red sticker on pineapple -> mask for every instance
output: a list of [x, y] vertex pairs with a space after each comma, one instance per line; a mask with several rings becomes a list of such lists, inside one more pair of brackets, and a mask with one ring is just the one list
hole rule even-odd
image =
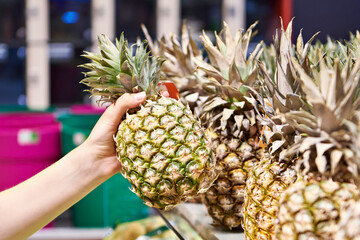
[[169, 97], [178, 100], [180, 96], [179, 95], [178, 89], [177, 88], [173, 82], [160, 82], [162, 83], [158, 83], [158, 85], [160, 88], [160, 90], [167, 90], [169, 94]]
[[17, 141], [20, 146], [29, 145], [34, 145], [39, 143], [40, 141], [40, 135], [36, 130], [30, 129], [20, 129], [18, 132], [17, 137]]

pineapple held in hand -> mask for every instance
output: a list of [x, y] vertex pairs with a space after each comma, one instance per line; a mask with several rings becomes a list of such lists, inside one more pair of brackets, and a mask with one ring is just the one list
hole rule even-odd
[[91, 71], [85, 73], [86, 78], [80, 81], [90, 87], [90, 92], [94, 95], [100, 95], [100, 102], [114, 102], [121, 94], [145, 91], [148, 99], [137, 109], [131, 109], [135, 114], [127, 114], [125, 119], [121, 123], [114, 138], [119, 161], [122, 163], [121, 174], [130, 181], [134, 193], [143, 200], [146, 205], [166, 210], [183, 201], [207, 190], [216, 177], [215, 168], [215, 162], [212, 158], [203, 131], [189, 109], [179, 101], [171, 98], [166, 98], [159, 95], [158, 84], [162, 60], [150, 57], [146, 49], [145, 43], [137, 44], [135, 53], [133, 46], [129, 46], [123, 35], [117, 40], [115, 46], [104, 34], [99, 37], [100, 54], [86, 52], [85, 57], [91, 59], [91, 63], [81, 65]]

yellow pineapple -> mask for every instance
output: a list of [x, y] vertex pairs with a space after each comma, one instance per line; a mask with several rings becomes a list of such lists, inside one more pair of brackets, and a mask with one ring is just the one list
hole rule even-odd
[[336, 227], [334, 240], [359, 240], [360, 238], [360, 204], [359, 197], [357, 197], [357, 199], [353, 201], [348, 201], [342, 208], [340, 212], [340, 218], [338, 223]]
[[339, 60], [335, 58], [334, 65], [327, 65], [324, 60], [320, 60], [319, 72], [312, 77], [307, 74], [296, 61], [292, 60], [292, 65], [298, 76], [297, 80], [301, 85], [305, 94], [305, 98], [311, 107], [309, 111], [302, 110], [289, 112], [284, 114], [286, 121], [301, 133], [303, 137], [289, 148], [284, 156], [288, 158], [296, 154], [300, 157], [295, 166], [302, 178], [286, 190], [281, 197], [277, 219], [276, 232], [277, 239], [333, 239], [336, 232], [342, 207], [348, 202], [354, 200], [359, 193], [358, 188], [352, 183], [356, 183], [359, 175], [359, 150], [353, 136], [358, 134], [357, 129], [351, 124], [355, 110], [358, 106], [356, 95], [359, 83], [360, 71], [360, 60], [356, 61], [352, 68], [348, 68], [349, 64], [345, 64], [341, 70]]
[[207, 190], [216, 177], [215, 162], [202, 129], [190, 110], [177, 100], [160, 96], [158, 86], [160, 75], [160, 68], [163, 60], [149, 56], [145, 46], [145, 42], [130, 47], [122, 34], [115, 45], [103, 34], [99, 38], [100, 54], [86, 52], [84, 56], [92, 61], [81, 66], [90, 70], [84, 74], [86, 78], [80, 81], [88, 86], [92, 95], [101, 95], [100, 102], [113, 102], [124, 93], [145, 91], [148, 99], [132, 114], [127, 114], [125, 119], [120, 124], [117, 133], [114, 137], [118, 158], [122, 165], [121, 174], [132, 183], [132, 191], [138, 195], [148, 206], [163, 209], [168, 209], [183, 201]]
[[[299, 83], [296, 83], [290, 64], [291, 57], [297, 56], [297, 60], [306, 70], [310, 71], [307, 55], [309, 47], [316, 34], [304, 45], [301, 31], [298, 37], [296, 47], [292, 46], [292, 20], [285, 31], [281, 27], [280, 39], [276, 33], [273, 44], [266, 48], [259, 64], [260, 70], [261, 91], [270, 103], [265, 109], [266, 114], [262, 122], [264, 126], [263, 137], [267, 147], [268, 151], [257, 165], [250, 171], [246, 185], [245, 201], [243, 211], [244, 218], [243, 225], [245, 233], [245, 239], [274, 239], [275, 223], [281, 194], [292, 184], [297, 180], [297, 174], [294, 163], [295, 158], [290, 161], [282, 161], [281, 157], [285, 149], [298, 138], [293, 128], [282, 121], [278, 114], [305, 107], [301, 100]], [[258, 96], [259, 101], [263, 101], [261, 96]]]
[[[336, 227], [336, 233], [334, 239], [337, 240], [359, 240], [360, 238], [360, 195], [353, 201], [349, 201], [341, 208], [339, 221]], [[360, 112], [357, 110], [354, 114], [353, 121], [347, 123], [349, 127], [354, 129], [355, 134], [353, 136], [353, 141], [357, 147], [359, 152], [360, 146]], [[356, 180], [356, 185], [359, 186], [359, 176]], [[360, 165], [360, 161], [357, 161], [357, 164]], [[358, 157], [360, 154], [358, 152]]]
[[259, 144], [259, 138], [261, 127], [257, 118], [262, 106], [258, 106], [248, 87], [254, 86], [257, 74], [256, 60], [261, 53], [261, 43], [259, 43], [253, 52], [248, 57], [248, 48], [256, 23], [251, 26], [245, 31], [239, 29], [235, 36], [231, 35], [228, 26], [224, 22], [224, 28], [220, 34], [215, 33], [216, 45], [214, 46], [209, 37], [205, 33], [200, 37], [210, 62], [194, 59], [199, 69], [205, 72], [205, 76], [197, 76], [208, 95], [203, 107], [202, 124], [207, 128], [207, 132], [217, 159], [218, 164], [221, 168], [220, 175], [213, 185], [203, 196], [203, 201], [207, 208], [209, 214], [218, 225], [233, 229], [241, 227], [242, 214], [241, 210], [244, 199], [244, 190], [248, 172], [259, 160], [263, 152]]

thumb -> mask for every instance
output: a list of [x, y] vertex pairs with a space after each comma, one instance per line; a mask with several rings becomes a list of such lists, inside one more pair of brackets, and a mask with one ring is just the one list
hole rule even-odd
[[138, 106], [145, 101], [146, 97], [146, 93], [145, 92], [141, 92], [139, 93], [131, 94], [127, 93], [123, 95], [118, 99], [111, 105], [108, 107], [101, 118], [111, 119], [117, 127], [118, 124], [119, 125], [123, 115], [125, 114], [128, 109], [137, 107]]

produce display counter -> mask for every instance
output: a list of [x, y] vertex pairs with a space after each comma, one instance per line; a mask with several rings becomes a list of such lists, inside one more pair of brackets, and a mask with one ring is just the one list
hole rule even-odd
[[[244, 240], [244, 233], [239, 230], [227, 230], [213, 225], [213, 220], [208, 214], [206, 208], [203, 204], [195, 203], [184, 203], [177, 206], [173, 209], [169, 211], [156, 211], [163, 219], [171, 230], [178, 236], [167, 240], [175, 240], [179, 239], [190, 240]], [[77, 240], [102, 240], [113, 232], [113, 229], [109, 228], [87, 228], [65, 227], [55, 227], [51, 228], [46, 228], [39, 231], [29, 238], [29, 240], [70, 240], [68, 239]], [[151, 239], [146, 236], [141, 236], [136, 240], [144, 240]]]
[[162, 212], [162, 214], [170, 225], [170, 229], [172, 226], [178, 234], [180, 234], [183, 239], [189, 239], [187, 235], [187, 231], [181, 228], [181, 221], [186, 220], [194, 231], [199, 234], [199, 238], [194, 238], [194, 240], [200, 239], [209, 240], [244, 240], [244, 235], [243, 231], [238, 230], [232, 231], [221, 228], [213, 225], [213, 220], [208, 214], [206, 208], [203, 204], [195, 203], [185, 203], [179, 205], [172, 210], [166, 212]]
[[39, 231], [27, 239], [30, 240], [103, 240], [106, 236], [110, 234], [112, 230], [111, 228], [83, 228], [63, 227], [56, 227], [52, 228], [45, 228]]

